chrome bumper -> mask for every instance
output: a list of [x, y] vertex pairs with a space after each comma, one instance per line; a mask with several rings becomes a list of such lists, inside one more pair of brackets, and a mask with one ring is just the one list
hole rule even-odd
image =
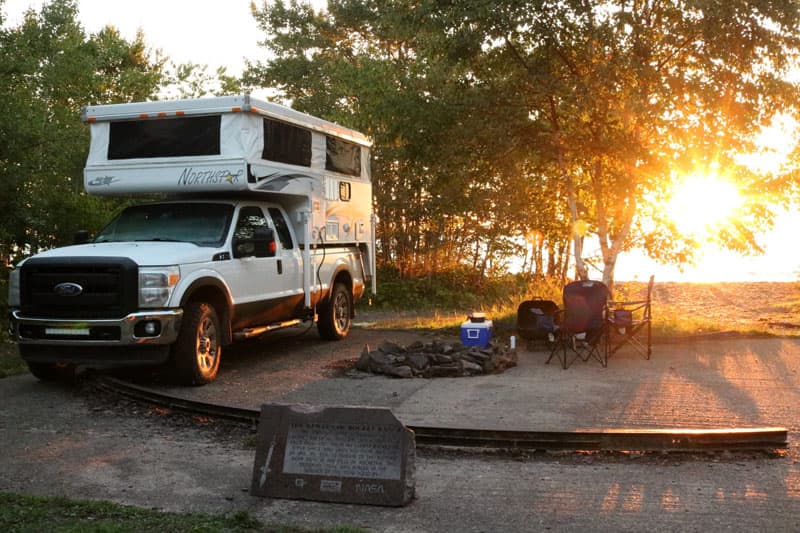
[[[84, 320], [74, 319], [34, 318], [22, 316], [19, 310], [12, 311], [10, 315], [9, 331], [11, 338], [21, 344], [30, 344], [60, 346], [123, 346], [166, 345], [173, 344], [177, 338], [183, 314], [182, 308], [174, 310], [160, 310], [132, 313], [120, 319], [88, 319]], [[137, 335], [136, 325], [148, 321], [159, 322], [161, 331], [154, 336]]]

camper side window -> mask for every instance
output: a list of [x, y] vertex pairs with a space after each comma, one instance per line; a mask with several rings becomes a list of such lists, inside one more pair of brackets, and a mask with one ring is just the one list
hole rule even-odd
[[296, 165], [311, 167], [311, 154], [312, 138], [311, 131], [285, 123], [265, 118], [263, 122], [264, 134], [264, 143], [262, 158], [267, 160]]
[[361, 175], [361, 147], [356, 144], [332, 137], [326, 136], [326, 170], [338, 172], [357, 177]]
[[120, 160], [138, 158], [176, 157], [215, 155], [220, 154], [220, 116], [198, 116], [151, 120], [123, 121], [111, 122], [107, 158], [111, 160]]

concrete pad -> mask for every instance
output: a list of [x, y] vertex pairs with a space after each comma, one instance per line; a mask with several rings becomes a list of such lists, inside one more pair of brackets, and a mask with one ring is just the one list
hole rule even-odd
[[[547, 353], [518, 350], [518, 366], [496, 375], [457, 378], [403, 379], [363, 374], [333, 377], [318, 370], [326, 362], [357, 357], [364, 343], [398, 339], [384, 332], [357, 330], [357, 340], [328, 343], [323, 355], [296, 359], [299, 370], [292, 368], [295, 359], [287, 357], [275, 376], [274, 362], [267, 354], [261, 364], [249, 358], [247, 373], [238, 370], [234, 361], [215, 383], [199, 388], [165, 387], [166, 392], [196, 400], [217, 402], [255, 409], [268, 402], [332, 405], [369, 405], [391, 408], [401, 421], [409, 425], [493, 429], [556, 431], [631, 427], [640, 428], [704, 428], [781, 426], [797, 431], [796, 406], [800, 404], [800, 338], [768, 338], [655, 345], [651, 360], [642, 359], [635, 351], [623, 349], [614, 355], [605, 369], [595, 361], [577, 361], [565, 371], [556, 364], [545, 364]], [[294, 380], [288, 389], [260, 388], [259, 384], [280, 379], [283, 372], [292, 373]], [[310, 349], [294, 343], [290, 350], [305, 353]], [[413, 335], [404, 334], [405, 342], [411, 342]]]

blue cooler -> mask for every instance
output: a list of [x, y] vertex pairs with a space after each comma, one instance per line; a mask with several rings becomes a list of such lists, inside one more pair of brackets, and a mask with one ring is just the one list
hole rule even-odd
[[484, 348], [488, 345], [492, 338], [493, 328], [492, 320], [487, 320], [484, 313], [472, 313], [468, 318], [468, 320], [461, 325], [461, 341], [464, 346], [476, 346]]

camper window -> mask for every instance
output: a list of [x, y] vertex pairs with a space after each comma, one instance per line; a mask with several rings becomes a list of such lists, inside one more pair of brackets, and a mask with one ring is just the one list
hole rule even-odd
[[263, 122], [264, 132], [264, 145], [262, 159], [289, 164], [310, 167], [311, 163], [311, 148], [312, 140], [311, 131], [285, 123], [265, 118]]
[[361, 176], [361, 157], [360, 159], [361, 148], [359, 145], [328, 136], [326, 139], [326, 170], [334, 171], [353, 176]]
[[143, 158], [218, 155], [220, 151], [220, 116], [198, 116], [177, 118], [111, 122], [108, 149], [108, 160]]

